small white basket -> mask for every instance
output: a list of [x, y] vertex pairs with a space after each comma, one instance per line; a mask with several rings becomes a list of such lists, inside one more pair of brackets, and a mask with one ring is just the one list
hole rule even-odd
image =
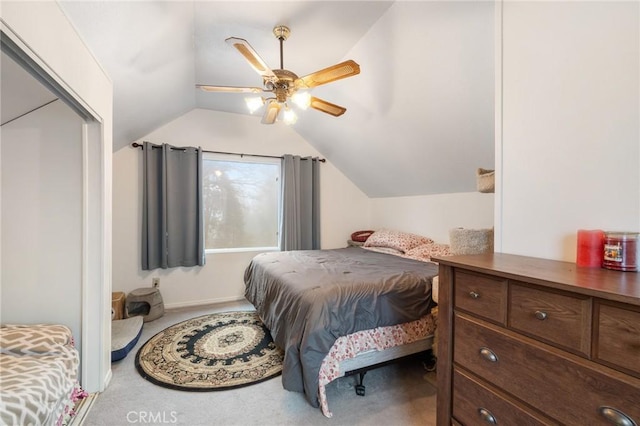
[[482, 193], [495, 193], [495, 171], [479, 168], [477, 170], [477, 190]]

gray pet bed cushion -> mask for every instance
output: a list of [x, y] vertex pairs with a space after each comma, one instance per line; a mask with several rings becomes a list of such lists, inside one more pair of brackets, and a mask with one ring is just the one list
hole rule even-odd
[[139, 339], [142, 332], [143, 323], [143, 319], [140, 315], [125, 319], [112, 321], [111, 362], [116, 361], [124, 358], [133, 348]]

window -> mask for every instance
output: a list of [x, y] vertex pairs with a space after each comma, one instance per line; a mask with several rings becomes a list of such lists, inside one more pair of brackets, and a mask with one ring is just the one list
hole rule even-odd
[[205, 153], [203, 157], [203, 191], [205, 248], [207, 252], [253, 250], [277, 250], [279, 245], [280, 190], [281, 160], [276, 158], [240, 158], [219, 154]]

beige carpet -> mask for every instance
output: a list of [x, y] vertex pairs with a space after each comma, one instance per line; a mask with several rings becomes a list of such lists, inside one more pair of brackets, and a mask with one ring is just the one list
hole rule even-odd
[[216, 312], [253, 309], [247, 301], [213, 306], [175, 310], [168, 310], [162, 318], [144, 324], [143, 333], [137, 345], [126, 358], [112, 364], [113, 375], [110, 385], [94, 402], [89, 412], [83, 419], [83, 425], [107, 425], [111, 426], [137, 424], [222, 425], [265, 425], [419, 425], [424, 426], [435, 425], [436, 398], [435, 373], [427, 373], [419, 362], [414, 361], [386, 366], [369, 372], [365, 375], [366, 397], [357, 396], [354, 391], [355, 377], [340, 378], [327, 386], [328, 403], [334, 415], [331, 419], [324, 417], [319, 408], [310, 407], [302, 394], [287, 391], [282, 388], [280, 376], [252, 386], [210, 393], [196, 393], [161, 388], [143, 379], [135, 370], [134, 356], [140, 346], [152, 336], [170, 325], [200, 315]]

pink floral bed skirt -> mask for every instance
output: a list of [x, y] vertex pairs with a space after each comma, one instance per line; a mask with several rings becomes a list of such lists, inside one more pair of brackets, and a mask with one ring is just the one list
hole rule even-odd
[[326, 417], [331, 418], [332, 414], [329, 409], [326, 394], [326, 385], [340, 377], [340, 362], [355, 357], [359, 354], [373, 350], [379, 351], [393, 347], [414, 342], [434, 334], [437, 323], [436, 307], [431, 313], [416, 321], [390, 326], [361, 331], [338, 338], [327, 355], [322, 362], [319, 375], [319, 399], [322, 412]]

